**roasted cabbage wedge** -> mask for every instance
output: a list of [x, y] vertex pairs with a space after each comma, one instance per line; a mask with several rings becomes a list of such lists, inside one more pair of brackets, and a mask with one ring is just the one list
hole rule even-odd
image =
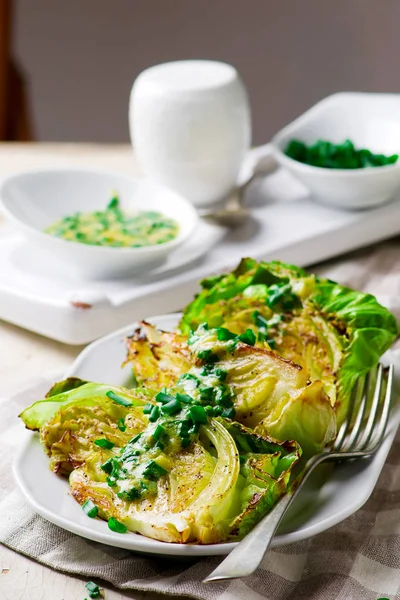
[[312, 275], [297, 267], [274, 261], [269, 263], [260, 262], [247, 258], [231, 273], [207, 279], [202, 282], [202, 290], [186, 308], [180, 324], [180, 332], [188, 335], [204, 322], [211, 328], [224, 327], [239, 334], [250, 328], [257, 335], [257, 346], [270, 347], [281, 356], [291, 360], [302, 367], [310, 381], [321, 381], [337, 413], [338, 424], [342, 423], [347, 411], [351, 391], [357, 378], [372, 368], [397, 337], [398, 329], [395, 317], [372, 296], [340, 285], [332, 281]]
[[[162, 360], [153, 354], [152, 368], [153, 378], [161, 381], [168, 380], [171, 387], [177, 390], [186, 392], [206, 405], [209, 400], [218, 400], [223, 415], [232, 416], [239, 422], [282, 441], [292, 438], [298, 442], [306, 455], [316, 454], [336, 436], [336, 421], [335, 412], [321, 381], [309, 382], [306, 370], [289, 360], [283, 358], [265, 346], [255, 347], [248, 343], [256, 341], [242, 336], [234, 340], [236, 336], [227, 330], [201, 326], [188, 338], [178, 334], [173, 344], [163, 346]], [[130, 358], [135, 374], [143, 372], [142, 357], [154, 352], [153, 340], [155, 335], [151, 326], [146, 324], [135, 340], [136, 354]], [[186, 362], [180, 362], [180, 368], [172, 370], [169, 365], [176, 365], [184, 354]], [[141, 383], [153, 385], [153, 380], [140, 377]], [[174, 334], [168, 334], [170, 339]], [[222, 379], [217, 375], [222, 373]]]
[[134, 373], [137, 385], [158, 390], [164, 387], [171, 387], [179, 378], [181, 374], [187, 371], [191, 367], [190, 358], [190, 353], [187, 346], [187, 336], [174, 333], [159, 331], [154, 327], [143, 321], [133, 334], [127, 338], [127, 362], [135, 364]]
[[[140, 432], [148, 423], [148, 419], [143, 413], [143, 408], [149, 395], [147, 391], [129, 390], [106, 385], [87, 382], [73, 378], [55, 384], [44, 400], [37, 401], [30, 407], [23, 411], [20, 415], [26, 427], [32, 430], [40, 432], [41, 441], [50, 457], [50, 469], [62, 475], [67, 475], [77, 466], [83, 464], [92, 451], [92, 446], [95, 439], [105, 437], [117, 447], [122, 447], [128, 438]], [[105, 394], [112, 392], [118, 394], [119, 402], [114, 401]], [[117, 426], [123, 422], [124, 432]]]
[[202, 405], [184, 393], [162, 392], [148, 402], [147, 393], [136, 389], [131, 391], [113, 386], [70, 380], [56, 384], [46, 399], [37, 402], [20, 415], [27, 427], [39, 431], [42, 443], [51, 458], [50, 465], [55, 472], [69, 477], [72, 495], [85, 507], [89, 502], [98, 516], [119, 527], [119, 531], [130, 530], [158, 540], [183, 543], [190, 542], [206, 544], [241, 538], [272, 507], [288, 487], [292, 470], [298, 461], [301, 451], [296, 441], [280, 443], [264, 435], [260, 435], [231, 420], [207, 414]]

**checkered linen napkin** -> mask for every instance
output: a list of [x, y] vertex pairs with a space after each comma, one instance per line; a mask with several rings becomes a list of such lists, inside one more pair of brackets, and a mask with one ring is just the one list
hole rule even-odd
[[[160, 592], [177, 597], [182, 595], [207, 600], [373, 600], [382, 597], [400, 600], [400, 431], [394, 443], [373, 494], [361, 509], [339, 525], [311, 539], [269, 551], [258, 571], [247, 579], [203, 585], [202, 580], [220, 563], [220, 557], [213, 557], [193, 561], [162, 558], [151, 558], [86, 540], [57, 527], [36, 514], [26, 505], [15, 487], [12, 475], [12, 459], [26, 433], [16, 417], [22, 409], [45, 394], [54, 378], [50, 380], [41, 379], [28, 389], [0, 402], [0, 542], [12, 549], [55, 569], [91, 579], [105, 580], [122, 589]], [[400, 298], [400, 276], [394, 277], [397, 263], [398, 245], [391, 249], [391, 261], [381, 256], [380, 262], [357, 261], [357, 270], [346, 268], [346, 262], [339, 270], [333, 265], [328, 272], [329, 276], [343, 282], [366, 288], [374, 276], [374, 268], [382, 274], [382, 265], [387, 273], [386, 284], [372, 291], [390, 292]], [[385, 303], [397, 312], [396, 307], [387, 298]]]

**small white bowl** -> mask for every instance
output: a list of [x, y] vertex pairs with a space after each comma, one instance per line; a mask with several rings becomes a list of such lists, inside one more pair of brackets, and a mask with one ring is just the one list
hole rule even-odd
[[319, 202], [350, 209], [359, 209], [380, 205], [392, 198], [400, 186], [400, 159], [392, 165], [353, 170], [320, 168], [301, 163], [285, 155], [284, 151], [290, 139], [298, 139], [308, 144], [324, 139], [338, 144], [349, 138], [357, 148], [367, 148], [373, 152], [389, 155], [400, 154], [400, 94], [348, 93], [333, 94], [318, 103], [275, 135], [271, 143], [273, 153], [278, 163], [287, 169], [305, 185]]
[[[60, 260], [73, 276], [92, 279], [115, 277], [146, 270], [163, 261], [167, 255], [188, 239], [198, 221], [197, 213], [190, 203], [179, 195], [167, 188], [144, 180], [129, 178], [119, 174], [73, 169], [63, 170], [41, 170], [22, 172], [5, 179], [0, 188], [0, 204], [5, 214], [24, 235], [29, 243], [40, 251], [50, 254]], [[163, 244], [136, 248], [102, 247], [64, 240], [44, 232], [46, 228], [60, 218], [78, 212], [90, 212], [96, 210], [104, 210], [115, 192], [119, 197], [122, 209], [127, 211], [154, 210], [174, 219], [179, 223], [179, 232], [176, 238]]]

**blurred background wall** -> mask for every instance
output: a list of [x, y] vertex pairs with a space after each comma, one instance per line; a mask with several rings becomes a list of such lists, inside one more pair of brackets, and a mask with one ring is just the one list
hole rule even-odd
[[206, 58], [227, 61], [238, 68], [250, 93], [253, 111], [254, 143], [265, 142], [282, 126], [321, 98], [336, 91], [351, 90], [400, 92], [400, 0], [253, 0], [67, 0], [14, 0], [13, 37], [14, 54], [26, 77], [35, 139], [49, 141], [82, 141], [113, 142], [128, 141], [127, 113], [130, 85], [141, 70], [155, 63], [186, 58]]

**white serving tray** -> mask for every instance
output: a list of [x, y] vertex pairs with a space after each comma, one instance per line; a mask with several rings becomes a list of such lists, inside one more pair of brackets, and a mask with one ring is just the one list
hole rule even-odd
[[[379, 208], [353, 212], [330, 208], [309, 198], [307, 190], [284, 170], [280, 170], [256, 182], [249, 189], [246, 201], [252, 212], [252, 217], [239, 229], [230, 231], [204, 224], [187, 246], [176, 255], [174, 264], [167, 264], [164, 269], [146, 279], [79, 282], [69, 277], [47, 257], [35, 256], [20, 236], [4, 227], [0, 240], [0, 318], [59, 341], [71, 344], [87, 343], [125, 325], [150, 315], [177, 311], [190, 301], [199, 288], [198, 281], [205, 277], [234, 267], [244, 255], [267, 260], [278, 259], [304, 267], [400, 233], [400, 203], [398, 198]], [[252, 152], [251, 161], [258, 154], [266, 152], [264, 147]]]

